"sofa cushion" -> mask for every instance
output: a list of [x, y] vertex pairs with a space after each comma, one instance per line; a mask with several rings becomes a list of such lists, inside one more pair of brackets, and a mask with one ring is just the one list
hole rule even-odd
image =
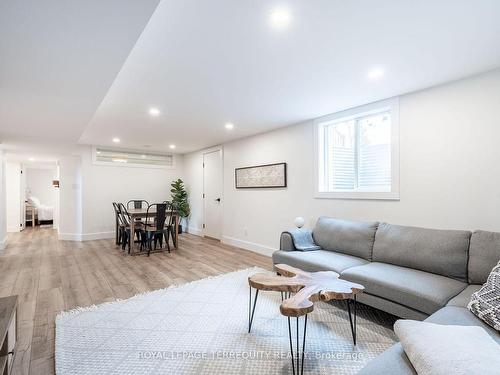
[[439, 324], [451, 325], [474, 326], [478, 326], [484, 329], [496, 342], [500, 344], [500, 333], [489, 326], [479, 319], [466, 308], [462, 307], [454, 306], [446, 306], [435, 313], [425, 320], [428, 322]]
[[469, 254], [468, 273], [469, 283], [474, 284], [484, 284], [486, 281], [492, 269], [500, 259], [500, 233], [495, 232], [481, 231], [479, 230], [472, 233], [470, 244]]
[[468, 284], [453, 279], [438, 275], [408, 268], [387, 264], [374, 262], [372, 263], [347, 269], [341, 273], [341, 278], [364, 285], [367, 293], [387, 299], [412, 308], [427, 314], [432, 314], [447, 303], [449, 299], [461, 292]]
[[387, 263], [429, 272], [453, 278], [462, 281], [467, 281], [467, 268], [469, 241], [471, 233], [467, 231], [440, 230], [394, 225], [380, 222], [376, 235], [373, 250], [373, 261]]
[[[385, 351], [366, 365], [358, 374], [367, 375], [410, 375], [417, 374], [399, 342]], [[478, 326], [483, 328], [496, 342], [500, 344], [500, 334], [477, 318], [465, 307], [451, 306], [446, 306], [430, 316], [425, 321], [438, 324], [449, 325]]]
[[468, 285], [464, 290], [454, 297], [449, 301], [448, 302], [446, 306], [452, 306], [467, 307], [467, 306], [471, 299], [472, 294], [479, 290], [483, 286], [479, 285]]
[[404, 349], [407, 356], [418, 374], [437, 375], [447, 375], [451, 374], [464, 375], [474, 374], [491, 375], [498, 375], [500, 368], [500, 346], [479, 326], [446, 325], [408, 320], [398, 320], [394, 325], [394, 331], [398, 337]]
[[357, 295], [357, 301], [363, 304], [368, 305], [374, 308], [388, 313], [401, 318], [417, 320], [421, 321], [426, 319], [430, 315], [393, 301], [364, 292]]
[[367, 260], [371, 260], [374, 240], [376, 231], [378, 226], [378, 222], [367, 222], [343, 220], [324, 217], [320, 217], [317, 222], [313, 232], [313, 236], [315, 243], [323, 249], [343, 253], [362, 258]]
[[401, 344], [397, 343], [369, 362], [362, 370], [356, 374], [360, 375], [418, 375], [408, 358]]
[[275, 251], [272, 256], [274, 265], [282, 263], [307, 271], [334, 271], [340, 274], [341, 272], [350, 267], [362, 265], [368, 263], [366, 260], [348, 255], [324, 250], [317, 250], [308, 252], [294, 251]]

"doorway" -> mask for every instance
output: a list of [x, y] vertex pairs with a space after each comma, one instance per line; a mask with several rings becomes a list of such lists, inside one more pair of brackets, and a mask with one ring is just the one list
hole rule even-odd
[[203, 154], [203, 199], [204, 215], [203, 232], [204, 236], [220, 240], [222, 233], [222, 210], [223, 177], [222, 154], [222, 149], [211, 151]]
[[24, 198], [22, 203], [24, 207], [23, 211], [25, 216], [24, 227], [31, 227], [42, 226], [49, 228], [57, 229], [59, 192], [57, 186], [54, 182], [58, 180], [57, 173], [57, 166], [53, 163], [30, 163], [24, 165], [23, 174], [23, 188]]

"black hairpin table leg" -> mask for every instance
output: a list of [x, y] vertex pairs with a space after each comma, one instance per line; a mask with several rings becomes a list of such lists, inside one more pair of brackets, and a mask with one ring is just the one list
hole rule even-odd
[[287, 316], [288, 324], [288, 328], [290, 348], [291, 355], [292, 371], [293, 375], [302, 375], [304, 371], [305, 353], [306, 332], [307, 328], [307, 319], [308, 317], [307, 313], [304, 317], [304, 322], [302, 342], [302, 348], [300, 348], [299, 343], [299, 317], [296, 317], [296, 347], [294, 352], [293, 344], [291, 322], [291, 318]]
[[254, 315], [258, 296], [259, 292], [259, 289], [256, 289], [255, 298], [254, 296], [253, 308], [252, 305], [252, 287], [249, 287], [249, 321], [248, 332], [250, 333]]
[[[351, 299], [347, 299], [346, 301], [348, 310], [350, 326], [354, 345], [356, 345], [357, 324], [357, 312], [356, 310], [357, 306], [356, 295], [354, 295], [352, 301]], [[353, 305], [353, 315], [351, 312], [351, 306], [350, 308], [351, 302]], [[354, 315], [354, 318], [351, 316]]]

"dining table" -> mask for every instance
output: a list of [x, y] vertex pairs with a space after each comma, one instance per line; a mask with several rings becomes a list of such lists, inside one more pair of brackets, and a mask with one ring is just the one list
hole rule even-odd
[[[132, 208], [127, 210], [128, 213], [131, 219], [130, 226], [130, 233], [135, 234], [135, 226], [137, 218], [144, 219], [147, 217], [145, 216], [154, 217], [156, 214], [156, 209], [151, 208], [148, 213], [148, 208]], [[178, 238], [179, 220], [179, 216], [178, 211], [174, 210], [173, 211], [167, 210], [167, 220], [169, 216], [173, 217], [174, 234], [173, 236], [174, 248], [178, 248]], [[131, 241], [131, 249], [130, 254], [132, 255], [136, 254], [138, 249], [135, 243], [135, 241]]]

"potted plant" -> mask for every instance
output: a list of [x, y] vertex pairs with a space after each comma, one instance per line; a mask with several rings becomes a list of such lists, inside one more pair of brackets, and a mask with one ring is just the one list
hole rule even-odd
[[[171, 192], [172, 202], [174, 206], [177, 210], [180, 218], [183, 219], [187, 219], [190, 214], [190, 208], [188, 200], [188, 194], [181, 179], [177, 179], [171, 183]], [[182, 233], [182, 226], [179, 222], [179, 233]]]

